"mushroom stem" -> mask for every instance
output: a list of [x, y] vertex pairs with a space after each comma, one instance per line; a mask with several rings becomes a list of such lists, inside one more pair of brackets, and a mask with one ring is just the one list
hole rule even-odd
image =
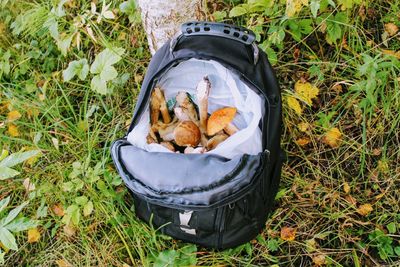
[[209, 140], [208, 140], [206, 148], [208, 149], [206, 150], [212, 150], [216, 148], [219, 144], [226, 140], [229, 136], [225, 134], [217, 134]]
[[205, 76], [199, 83], [197, 86], [197, 96], [199, 111], [199, 122], [200, 120], [199, 127], [202, 134], [204, 134], [205, 133], [207, 128], [208, 108], [208, 99], [211, 87], [211, 84], [208, 78], [208, 76]]
[[187, 92], [181, 91], [177, 94], [176, 98], [176, 102], [177, 106], [174, 110], [175, 114], [179, 119], [179, 115], [181, 117], [182, 121], [186, 121], [188, 117], [193, 123], [198, 124], [198, 117], [196, 109], [194, 104], [190, 98], [190, 96]]
[[155, 94], [156, 94], [159, 100], [160, 106], [159, 108], [162, 116], [163, 118], [164, 123], [170, 123], [171, 121], [171, 119], [167, 106], [164, 94], [160, 89], [161, 88], [157, 87], [153, 90], [155, 90]]
[[240, 130], [234, 125], [235, 124], [230, 123], [223, 129], [229, 136], [230, 136], [234, 134]]
[[174, 139], [174, 135], [173, 133], [175, 128], [178, 124], [178, 120], [176, 119], [174, 119], [174, 120], [167, 124], [165, 123], [159, 122], [154, 125], [153, 126], [151, 129], [153, 132], [158, 132], [160, 136], [163, 141], [171, 141]]

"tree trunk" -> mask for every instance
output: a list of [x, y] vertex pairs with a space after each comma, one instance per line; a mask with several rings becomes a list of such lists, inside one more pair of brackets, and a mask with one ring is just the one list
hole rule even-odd
[[185, 22], [191, 20], [200, 20], [202, 16], [202, 0], [138, 0], [138, 4], [141, 11], [141, 15], [144, 27], [146, 32], [150, 50], [153, 55], [157, 49], [158, 49], [179, 30], [180, 25]]

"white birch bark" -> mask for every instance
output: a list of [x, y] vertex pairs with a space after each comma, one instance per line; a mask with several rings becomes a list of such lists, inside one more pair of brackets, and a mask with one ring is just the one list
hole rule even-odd
[[146, 32], [150, 50], [153, 55], [157, 49], [158, 49], [179, 30], [181, 24], [190, 20], [201, 20], [202, 0], [136, 0], [141, 11], [141, 15], [144, 28]]

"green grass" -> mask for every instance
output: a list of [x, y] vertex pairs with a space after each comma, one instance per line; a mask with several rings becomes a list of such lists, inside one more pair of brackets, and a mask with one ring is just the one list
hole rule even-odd
[[[64, 5], [65, 15], [57, 18], [60, 38], [73, 34], [71, 45], [64, 56], [58, 48], [56, 39], [42, 25], [51, 17], [52, 1], [4, 1], [0, 2], [0, 74], [0, 124], [0, 148], [13, 153], [23, 150], [41, 149], [41, 156], [16, 168], [22, 173], [13, 178], [0, 181], [0, 199], [11, 197], [9, 207], [0, 212], [2, 216], [25, 201], [30, 201], [20, 215], [37, 221], [41, 237], [37, 243], [27, 243], [27, 231], [15, 233], [18, 251], [1, 249], [7, 266], [60, 266], [65, 262], [73, 266], [150, 266], [164, 257], [181, 262], [195, 259], [197, 266], [311, 266], [318, 263], [328, 266], [398, 266], [400, 262], [400, 156], [400, 68], [399, 57], [388, 55], [384, 50], [400, 51], [400, 34], [383, 39], [385, 23], [395, 23], [399, 28], [400, 1], [354, 1], [354, 7], [343, 10], [340, 5], [321, 8], [316, 18], [312, 17], [308, 6], [291, 19], [296, 23], [311, 23], [311, 28], [300, 33], [289, 26], [284, 18], [285, 5], [280, 2], [267, 10], [249, 10], [240, 16], [228, 19], [229, 11], [241, 1], [209, 1], [207, 15], [226, 13], [221, 19], [250, 27], [259, 35], [259, 42], [272, 59], [284, 95], [283, 112], [284, 125], [282, 146], [288, 155], [288, 161], [284, 166], [276, 207], [263, 232], [255, 240], [237, 248], [223, 251], [208, 250], [171, 239], [136, 218], [130, 197], [112, 164], [109, 152], [111, 142], [125, 134], [150, 57], [144, 32], [136, 14], [131, 20], [119, 10], [120, 1], [107, 1], [116, 15], [116, 19], [103, 19], [98, 24], [95, 17], [86, 17], [84, 24], [78, 24], [78, 16], [87, 16], [90, 5], [87, 1], [71, 1]], [[115, 66], [120, 76], [129, 75], [128, 79], [119, 83], [107, 82], [110, 94], [102, 95], [91, 89], [92, 73], [82, 81], [76, 78], [63, 82], [62, 73], [71, 61], [86, 58], [90, 65], [98, 54], [106, 48], [122, 47], [126, 52]], [[293, 93], [294, 84], [301, 78], [319, 87], [319, 95], [310, 106], [305, 105], [302, 115], [297, 114], [285, 103], [286, 96]], [[63, 206], [65, 213], [70, 206], [77, 206], [80, 214], [79, 223], [68, 223], [53, 211], [54, 205]], [[341, 144], [333, 149], [323, 141], [327, 131], [335, 126], [343, 134]], [[320, 31], [326, 23], [339, 26], [341, 34], [335, 42], [327, 43], [328, 30]], [[283, 226], [297, 229], [294, 241], [285, 241], [279, 236]], [[84, 204], [76, 204], [81, 195], [93, 203], [93, 212], [87, 216], [82, 215]], [[21, 118], [13, 122], [6, 120], [10, 110], [20, 111]], [[362, 204], [370, 204], [373, 209], [367, 216], [357, 212]], [[35, 190], [28, 193], [22, 183], [27, 177], [36, 186]], [[279, 40], [270, 40], [274, 28], [286, 34]], [[12, 123], [18, 127], [19, 136], [12, 136], [8, 131]], [[295, 142], [300, 138], [308, 138], [311, 142], [303, 147]], [[333, 20], [338, 12], [344, 12], [347, 21]], [[305, 133], [298, 128], [301, 122], [309, 124]], [[4, 72], [3, 60], [10, 64], [10, 72]], [[92, 28], [95, 40], [87, 32], [87, 25]], [[2, 59], [7, 50], [10, 54], [9, 60]], [[82, 163], [82, 170], [77, 169], [76, 162]], [[37, 213], [47, 207], [47, 213]], [[80, 35], [79, 49], [76, 39]], [[101, 0], [96, 8], [101, 10]], [[344, 189], [349, 184], [349, 193]]]

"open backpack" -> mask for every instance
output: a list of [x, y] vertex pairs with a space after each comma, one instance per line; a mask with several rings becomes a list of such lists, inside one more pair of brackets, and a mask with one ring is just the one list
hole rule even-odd
[[[128, 132], [125, 137], [112, 142], [111, 153], [115, 166], [133, 197], [136, 215], [160, 230], [164, 234], [189, 242], [203, 246], [221, 249], [237, 246], [254, 238], [261, 232], [272, 209], [281, 174], [282, 154], [280, 146], [281, 127], [281, 96], [278, 84], [266, 54], [256, 46], [254, 33], [247, 29], [222, 23], [200, 22], [189, 22], [181, 25], [181, 32], [156, 52], [151, 61], [144, 79]], [[153, 90], [157, 87], [162, 88], [167, 100], [173, 99], [177, 93], [183, 90], [189, 95], [194, 95], [198, 84], [206, 76], [211, 85], [208, 109], [209, 113], [228, 106], [236, 107], [237, 113], [233, 122], [239, 130], [212, 150], [202, 153], [174, 153], [158, 144], [149, 144], [146, 140], [150, 125], [150, 103]], [[195, 96], [192, 101], [198, 105]]]

